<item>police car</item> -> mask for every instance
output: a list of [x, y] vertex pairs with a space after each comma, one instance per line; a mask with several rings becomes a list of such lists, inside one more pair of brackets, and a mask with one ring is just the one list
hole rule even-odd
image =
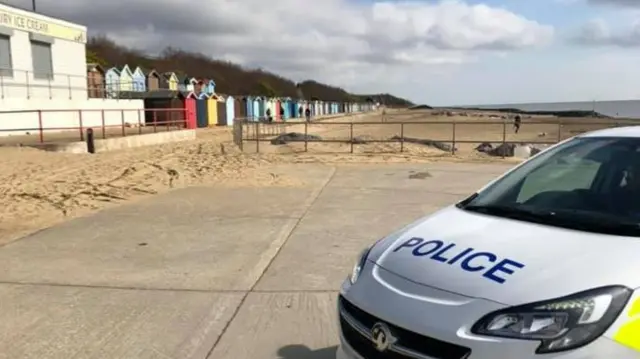
[[342, 285], [338, 299], [338, 313], [341, 343], [336, 356], [340, 359], [416, 358], [425, 359], [522, 359], [526, 358], [611, 359], [640, 358], [640, 193], [640, 126], [597, 131], [580, 135], [553, 146], [517, 166], [466, 199], [407, 226], [384, 238], [362, 252], [349, 276]]

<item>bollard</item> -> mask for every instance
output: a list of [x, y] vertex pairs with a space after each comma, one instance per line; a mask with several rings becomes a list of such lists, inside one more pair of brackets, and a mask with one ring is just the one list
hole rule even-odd
[[94, 137], [94, 133], [92, 128], [88, 128], [86, 131], [86, 132], [87, 152], [90, 153], [94, 154], [95, 152], [95, 146]]

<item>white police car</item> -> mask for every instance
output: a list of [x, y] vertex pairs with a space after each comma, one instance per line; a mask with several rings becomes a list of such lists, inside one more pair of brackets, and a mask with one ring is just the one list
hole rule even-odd
[[337, 358], [502, 359], [545, 358], [581, 359], [617, 359], [640, 358], [640, 274], [640, 127], [625, 127], [583, 134], [553, 146], [514, 168], [462, 202], [439, 211], [384, 238], [363, 252], [348, 279], [343, 283], [338, 300], [338, 308], [341, 342]]

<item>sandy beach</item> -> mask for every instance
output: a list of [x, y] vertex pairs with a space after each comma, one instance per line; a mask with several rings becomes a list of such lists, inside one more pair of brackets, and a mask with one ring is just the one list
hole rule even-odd
[[[298, 163], [375, 163], [453, 161], [518, 161], [513, 159], [492, 158], [470, 150], [462, 151], [454, 155], [434, 148], [405, 143], [405, 152], [399, 153], [397, 143], [355, 145], [354, 155], [349, 152], [350, 145], [345, 143], [314, 143], [309, 145], [309, 152], [302, 152], [305, 144], [299, 143], [275, 146], [263, 142], [261, 153], [257, 154], [248, 147], [243, 154], [233, 142], [230, 127], [198, 130], [198, 140], [95, 154], [67, 154], [46, 152], [27, 147], [0, 147], [0, 245], [60, 222], [105, 208], [182, 187], [198, 185], [245, 187], [299, 186], [304, 184], [300, 179], [286, 173], [273, 173], [273, 164]], [[502, 128], [477, 127], [469, 126], [467, 130], [458, 130], [458, 137], [499, 141], [502, 135]], [[450, 125], [416, 125], [414, 131], [405, 135], [442, 140], [450, 131]], [[398, 131], [387, 125], [372, 125], [357, 134], [371, 138], [388, 137]], [[318, 124], [310, 131], [323, 137], [344, 138], [347, 130]], [[509, 139], [516, 138], [524, 141], [536, 138], [544, 129], [534, 126], [524, 127], [525, 131], [517, 136], [509, 133]], [[380, 120], [380, 113], [357, 117], [360, 122]], [[415, 113], [395, 112], [396, 118], [417, 118]], [[333, 119], [329, 121], [347, 121], [350, 117]], [[473, 118], [466, 117], [459, 119], [471, 122]], [[298, 131], [294, 125], [286, 131]], [[558, 134], [549, 133], [550, 139]], [[429, 117], [430, 122], [439, 117]]]

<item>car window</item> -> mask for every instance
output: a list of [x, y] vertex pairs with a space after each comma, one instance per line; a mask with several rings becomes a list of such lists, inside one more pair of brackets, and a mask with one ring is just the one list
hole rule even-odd
[[589, 189], [591, 186], [600, 167], [601, 163], [595, 161], [568, 155], [569, 158], [564, 158], [542, 166], [533, 171], [526, 177], [517, 197], [516, 202], [523, 203], [534, 196], [540, 193], [552, 191], [571, 191], [579, 189]]
[[616, 138], [578, 137], [553, 147], [512, 170], [468, 199], [458, 204], [459, 208], [490, 215], [587, 231], [640, 237], [640, 138]]

